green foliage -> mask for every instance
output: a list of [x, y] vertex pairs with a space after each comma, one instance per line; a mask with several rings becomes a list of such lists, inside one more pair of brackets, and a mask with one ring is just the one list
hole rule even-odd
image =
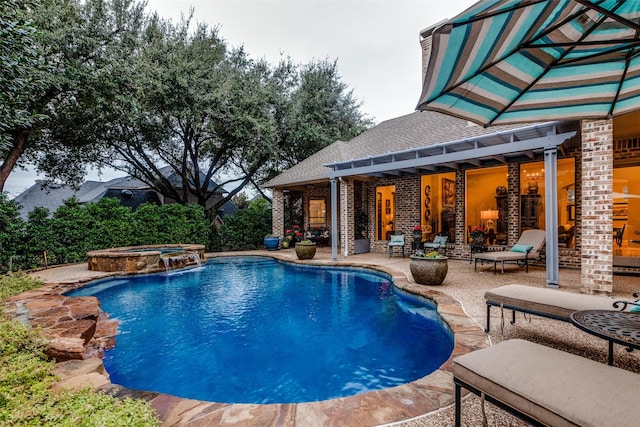
[[17, 270], [13, 266], [19, 267], [20, 263], [20, 251], [25, 231], [25, 224], [20, 215], [19, 206], [14, 200], [8, 200], [5, 193], [0, 192], [0, 271], [8, 271], [9, 267], [10, 261], [13, 263], [12, 270]]
[[[159, 426], [160, 422], [148, 404], [143, 401], [128, 399], [122, 401], [110, 396], [87, 389], [79, 391], [55, 391], [50, 387], [57, 381], [52, 372], [54, 361], [48, 361], [44, 353], [46, 342], [38, 333], [28, 329], [19, 322], [0, 319], [0, 424], [4, 426], [94, 426]], [[11, 285], [14, 290], [20, 287]]]
[[42, 281], [32, 278], [25, 274], [18, 274], [14, 276], [0, 276], [0, 302], [5, 300], [8, 296], [16, 295], [42, 286]]
[[255, 249], [263, 245], [263, 237], [271, 232], [271, 223], [272, 219], [270, 206], [266, 200], [262, 198], [257, 198], [250, 203], [247, 209], [240, 210], [232, 216], [225, 217], [225, 221], [220, 230], [223, 246], [231, 250], [238, 250]]
[[133, 213], [130, 208], [121, 206], [116, 198], [102, 198], [97, 202], [84, 205], [74, 198], [68, 199], [51, 217], [46, 209], [38, 208], [29, 213], [29, 219], [26, 223], [20, 218], [17, 203], [6, 199], [4, 193], [0, 193], [0, 272], [8, 272], [9, 258], [13, 259], [12, 271], [41, 267], [45, 264], [43, 254], [46, 250], [48, 266], [64, 263], [84, 262], [88, 251], [112, 247], [157, 244], [192, 243], [207, 245], [212, 241], [214, 249], [221, 249], [220, 237], [214, 228], [210, 236], [208, 223], [204, 210], [201, 206], [192, 204], [187, 205], [173, 204], [158, 206], [150, 204], [143, 204]]
[[[54, 230], [54, 220], [50, 217], [48, 209], [38, 207], [29, 213], [25, 231], [26, 234], [24, 242], [23, 251], [25, 258], [25, 264], [31, 267], [61, 264], [63, 260], [59, 257], [63, 254], [63, 248]], [[46, 265], [44, 254], [46, 251]]]
[[61, 246], [63, 252], [58, 255], [59, 259], [65, 263], [71, 263], [85, 261], [87, 252], [93, 249], [99, 249], [91, 246], [90, 243], [93, 239], [92, 232], [93, 220], [86, 209], [80, 204], [76, 198], [72, 198], [65, 201], [63, 205], [57, 209], [53, 216], [53, 229]]
[[7, 131], [19, 127], [30, 126], [35, 119], [29, 110], [25, 109], [22, 102], [28, 91], [38, 91], [41, 83], [35, 77], [34, 69], [38, 69], [40, 65], [37, 50], [33, 48], [36, 38], [36, 29], [28, 17], [28, 10], [32, 7], [37, 7], [38, 2], [34, 1], [14, 0], [5, 0], [0, 3], [0, 148], [9, 149], [12, 137]]
[[89, 160], [97, 141], [86, 132], [82, 111], [92, 114], [111, 107], [97, 92], [108, 89], [127, 90], [119, 78], [119, 71], [127, 68], [127, 59], [135, 48], [138, 31], [144, 20], [144, 4], [126, 0], [7, 0], [0, 3], [0, 31], [0, 76], [7, 76], [7, 81], [0, 77], [0, 140], [9, 141], [1, 149], [0, 169], [8, 173], [0, 175], [0, 190], [2, 190], [6, 176], [15, 166], [26, 160], [35, 163], [40, 171], [66, 182], [77, 184], [85, 173], [85, 162]]
[[159, 206], [148, 204], [144, 204], [139, 207], [133, 215], [135, 223], [135, 230], [133, 244], [137, 245], [150, 244], [185, 243], [207, 244], [209, 231], [204, 210], [201, 206], [192, 204], [185, 205], [177, 204], [171, 204]]

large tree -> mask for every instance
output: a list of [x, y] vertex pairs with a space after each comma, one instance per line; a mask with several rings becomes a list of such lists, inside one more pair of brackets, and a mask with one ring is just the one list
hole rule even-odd
[[[74, 127], [65, 111], [85, 108], [94, 110], [96, 100], [91, 96], [94, 86], [109, 83], [108, 75], [113, 65], [113, 58], [125, 58], [128, 50], [135, 48], [135, 41], [144, 21], [144, 5], [128, 0], [8, 0], [0, 4], [1, 33], [0, 38], [0, 75], [4, 76], [0, 82], [0, 111], [5, 119], [0, 119], [1, 162], [0, 169], [0, 192], [13, 168], [27, 162], [35, 162], [41, 170], [48, 171], [51, 176], [70, 183], [78, 183], [84, 175], [84, 163], [74, 158], [90, 140], [73, 139], [52, 141], [49, 135], [54, 126], [69, 126], [70, 130]], [[58, 156], [72, 160], [57, 169], [47, 165], [60, 163]]]
[[[119, 82], [117, 86], [105, 85], [92, 96], [112, 105], [91, 110], [83, 108], [70, 112], [71, 118], [82, 123], [82, 132], [77, 124], [70, 130], [64, 127], [54, 129], [51, 140], [92, 139], [94, 152], [85, 155], [104, 166], [121, 170], [143, 181], [164, 195], [182, 203], [194, 201], [214, 211], [249, 184], [254, 185], [338, 139], [349, 139], [364, 129], [368, 123], [357, 110], [359, 106], [338, 77], [336, 64], [318, 60], [306, 66], [296, 66], [286, 59], [274, 67], [262, 60], [252, 60], [240, 49], [229, 48], [215, 29], [202, 24], [191, 30], [189, 18], [175, 24], [154, 16], [148, 23], [139, 50], [131, 56], [129, 68], [112, 71], [111, 79]], [[222, 200], [215, 196], [215, 191], [221, 188], [229, 190]], [[83, 146], [79, 140], [74, 146]]]
[[[338, 76], [337, 63], [325, 60], [297, 66], [288, 58], [273, 66], [262, 60], [251, 60], [241, 48], [230, 48], [219, 35], [217, 29], [201, 24], [193, 28], [189, 17], [176, 24], [153, 15], [145, 17], [143, 7], [126, 0], [33, 0], [55, 4], [53, 19], [46, 21], [40, 13], [32, 13], [41, 42], [41, 57], [46, 59], [46, 87], [30, 99], [27, 111], [40, 111], [44, 119], [37, 125], [18, 127], [11, 132], [13, 140], [27, 143], [12, 149], [16, 160], [5, 168], [11, 171], [19, 158], [31, 161], [50, 178], [73, 184], [79, 182], [87, 165], [115, 168], [140, 179], [165, 196], [182, 203], [194, 201], [214, 211], [248, 185], [255, 186], [338, 139], [349, 140], [370, 125], [359, 110], [360, 105]], [[221, 201], [215, 191], [224, 188], [230, 190]]]

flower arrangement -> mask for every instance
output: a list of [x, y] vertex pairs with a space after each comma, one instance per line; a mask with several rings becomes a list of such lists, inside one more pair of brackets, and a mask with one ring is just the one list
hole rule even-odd
[[475, 240], [484, 237], [484, 228], [481, 226], [476, 226], [472, 228], [471, 233], [470, 233], [472, 238]]
[[438, 251], [432, 250], [434, 251], [424, 252], [423, 250], [419, 249], [415, 252], [414, 257], [425, 258], [435, 259], [440, 258], [444, 258], [443, 254], [442, 256]]
[[421, 225], [416, 225], [413, 230], [415, 232], [419, 232], [417, 231], [421, 232], [422, 230], [422, 229]]

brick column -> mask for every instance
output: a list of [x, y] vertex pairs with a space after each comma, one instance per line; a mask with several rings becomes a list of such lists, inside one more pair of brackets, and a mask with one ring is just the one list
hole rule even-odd
[[273, 189], [272, 196], [272, 234], [283, 238], [284, 232], [284, 195], [281, 189]]
[[341, 254], [345, 256], [345, 247], [346, 249], [346, 255], [354, 255], [354, 229], [355, 225], [354, 220], [355, 213], [354, 192], [354, 180], [345, 177], [340, 183], [339, 189], [340, 191], [340, 200], [343, 204], [346, 200], [346, 206], [342, 206], [340, 214], [341, 232]]
[[613, 145], [613, 120], [581, 120], [582, 140], [581, 211], [582, 215], [581, 254], [581, 282], [585, 291], [592, 294], [605, 293], [611, 294], [613, 286], [613, 248], [612, 223], [613, 161], [614, 154]]

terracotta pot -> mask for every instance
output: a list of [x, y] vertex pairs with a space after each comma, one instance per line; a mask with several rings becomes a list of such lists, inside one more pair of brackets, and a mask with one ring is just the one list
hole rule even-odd
[[417, 257], [411, 254], [410, 266], [410, 270], [415, 282], [419, 284], [437, 286], [442, 284], [448, 272], [448, 257], [431, 258]]
[[302, 260], [307, 259], [311, 259], [315, 256], [316, 250], [316, 243], [310, 243], [310, 244], [298, 242], [295, 246], [296, 256], [297, 254], [298, 259]]

